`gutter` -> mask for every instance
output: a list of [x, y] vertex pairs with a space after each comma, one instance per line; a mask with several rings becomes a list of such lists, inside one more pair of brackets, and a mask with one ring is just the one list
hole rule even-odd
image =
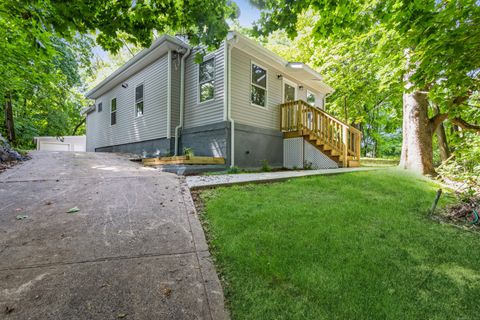
[[174, 146], [175, 155], [178, 155], [179, 151], [178, 149], [179, 147], [178, 141], [179, 139], [179, 131], [182, 127], [183, 129], [184, 110], [184, 106], [185, 82], [185, 64], [186, 58], [190, 55], [191, 51], [191, 48], [189, 47], [186, 52], [183, 56], [181, 60], [180, 73], [180, 120], [179, 125], [175, 127], [175, 148]]
[[171, 139], [171, 121], [172, 95], [171, 91], [172, 87], [172, 73], [171, 75], [172, 69], [172, 50], [168, 50], [168, 54], [167, 75], [167, 139]]
[[231, 85], [231, 52], [232, 44], [238, 43], [238, 39], [236, 33], [229, 33], [225, 42], [225, 55], [224, 59], [226, 65], [226, 69], [225, 67], [227, 77], [226, 81], [224, 80], [226, 84], [225, 96], [226, 96], [225, 102], [225, 106], [227, 119], [231, 124], [230, 143], [230, 167], [234, 167], [235, 163], [235, 122], [231, 114], [231, 91], [230, 93]]
[[185, 48], [186, 44], [179, 40], [171, 36], [167, 35], [163, 35], [163, 36], [153, 42], [153, 43], [149, 48], [145, 48], [128, 61], [122, 66], [116, 70], [109, 76], [98, 84], [84, 95], [88, 98], [92, 99], [96, 99], [92, 97], [95, 93], [124, 72], [135, 65], [139, 61], [146, 56], [157, 49], [159, 47], [166, 42], [170, 42], [171, 44], [176, 45]]

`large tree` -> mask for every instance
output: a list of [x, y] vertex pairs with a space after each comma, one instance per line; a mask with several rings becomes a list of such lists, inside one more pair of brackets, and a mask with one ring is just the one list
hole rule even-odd
[[[401, 166], [428, 174], [434, 173], [432, 143], [433, 134], [440, 124], [447, 119], [466, 129], [479, 129], [467, 121], [470, 114], [466, 105], [479, 87], [480, 50], [480, 5], [474, 0], [439, 1], [435, 0], [416, 1], [394, 0], [342, 0], [338, 1], [320, 0], [313, 1], [305, 0], [252, 0], [251, 2], [264, 9], [256, 33], [265, 35], [282, 28], [292, 37], [296, 36], [298, 18], [310, 9], [319, 18], [313, 27], [313, 46], [323, 40], [338, 42], [347, 41], [353, 37], [368, 37], [373, 33], [382, 32], [382, 37], [372, 44], [379, 59], [383, 60], [391, 69], [393, 74], [399, 69], [404, 90], [403, 97], [403, 138]], [[433, 103], [440, 108], [440, 112], [433, 116], [429, 108]]]
[[16, 128], [21, 134], [19, 145], [35, 134], [47, 134], [56, 135], [77, 133], [81, 125], [79, 111], [85, 102], [78, 91], [79, 81], [82, 74], [81, 69], [90, 66], [90, 36], [107, 51], [116, 53], [129, 42], [138, 47], [149, 47], [156, 34], [166, 33], [180, 33], [187, 37], [192, 45], [201, 44], [211, 47], [217, 47], [225, 37], [228, 31], [227, 18], [233, 17], [236, 12], [236, 6], [226, 0], [212, 1], [207, 2], [199, 0], [102, 0], [95, 1], [75, 0], [67, 1], [59, 0], [5, 0], [0, 3], [0, 100], [3, 107], [2, 117], [3, 130], [11, 141], [16, 140]]

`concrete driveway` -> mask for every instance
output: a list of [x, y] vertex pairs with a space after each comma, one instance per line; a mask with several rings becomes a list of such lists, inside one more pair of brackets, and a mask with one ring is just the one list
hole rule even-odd
[[[0, 319], [224, 319], [223, 294], [209, 255], [204, 235], [187, 188], [183, 181], [175, 175], [145, 168], [118, 155], [101, 153], [34, 152], [32, 160], [0, 174]], [[66, 213], [72, 207], [79, 207], [79, 212]]]

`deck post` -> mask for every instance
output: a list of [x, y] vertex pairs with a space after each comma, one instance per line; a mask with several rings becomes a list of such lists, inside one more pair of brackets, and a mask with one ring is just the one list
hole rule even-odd
[[343, 142], [342, 140], [343, 148], [343, 167], [348, 167], [348, 130], [347, 126], [343, 125]]

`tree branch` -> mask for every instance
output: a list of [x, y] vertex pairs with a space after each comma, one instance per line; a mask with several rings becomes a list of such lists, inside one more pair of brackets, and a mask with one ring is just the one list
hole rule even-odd
[[440, 124], [448, 118], [448, 113], [438, 113], [430, 119], [430, 124], [432, 134], [436, 129], [437, 129]]
[[462, 119], [458, 117], [454, 117], [456, 118], [450, 119], [450, 120], [452, 123], [462, 128], [462, 129], [473, 130], [480, 132], [480, 125], [477, 125], [471, 124]]
[[77, 124], [73, 131], [72, 135], [75, 136], [77, 131], [80, 127], [80, 126], [86, 122], [86, 117], [83, 117], [83, 118], [80, 123]]

